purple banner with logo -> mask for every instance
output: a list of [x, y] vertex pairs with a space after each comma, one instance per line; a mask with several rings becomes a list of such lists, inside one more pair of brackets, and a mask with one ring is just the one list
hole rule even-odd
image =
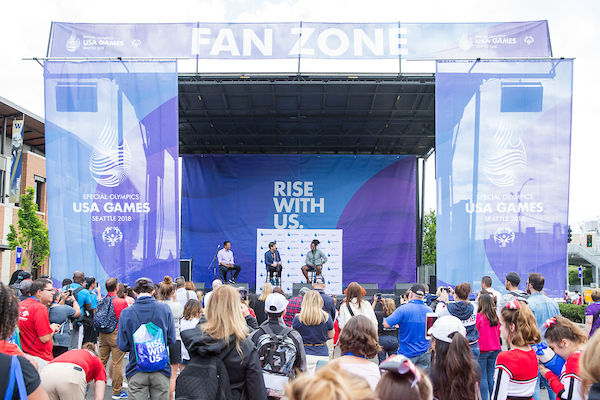
[[[228, 239], [236, 263], [243, 267], [238, 282], [257, 283], [257, 260], [262, 260], [270, 239], [258, 244], [266, 249], [257, 255], [257, 229], [279, 229], [291, 239], [298, 239], [297, 233], [311, 231], [312, 238], [318, 238], [325, 252], [329, 251], [333, 261], [339, 254], [339, 250], [330, 250], [339, 243], [328, 243], [334, 238], [319, 230], [341, 230], [343, 243], [341, 263], [344, 286], [353, 281], [368, 283], [377, 282], [380, 288], [393, 289], [396, 282], [414, 282], [416, 278], [416, 160], [415, 156], [285, 155], [183, 155], [182, 212], [182, 258], [194, 259], [194, 280], [208, 282], [213, 279], [214, 268], [208, 268], [219, 245]], [[288, 245], [282, 255], [291, 254], [283, 262], [284, 282], [293, 283], [286, 278], [298, 275], [306, 252], [311, 249], [308, 239], [304, 242]]]
[[102, 281], [112, 276], [130, 284], [142, 276], [162, 281], [164, 275], [179, 276], [179, 200], [178, 177], [178, 92], [176, 62], [45, 62], [45, 84], [48, 210], [53, 279], [59, 282], [79, 270]]
[[484, 23], [318, 23], [305, 22], [285, 23], [202, 23], [158, 24], [115, 24], [53, 23], [48, 57], [172, 57], [210, 59], [281, 59], [298, 58], [331, 59], [439, 59], [498, 57], [549, 57], [551, 54], [547, 20], [524, 22]]
[[479, 289], [481, 278], [486, 275], [492, 277], [494, 289], [504, 291], [505, 276], [511, 271], [517, 272], [525, 283], [530, 272], [541, 273], [545, 278], [544, 292], [551, 297], [563, 297], [565, 288], [567, 247], [573, 64], [571, 59], [535, 61], [438, 62], [436, 77], [436, 176], [438, 185], [437, 234], [437, 278], [443, 284], [471, 283], [475, 291]]

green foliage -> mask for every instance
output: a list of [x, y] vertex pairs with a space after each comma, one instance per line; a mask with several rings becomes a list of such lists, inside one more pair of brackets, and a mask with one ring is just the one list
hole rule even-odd
[[[580, 279], [578, 276], [578, 266], [574, 266], [570, 265], [569, 268], [569, 285], [580, 285]], [[588, 285], [593, 282], [592, 272], [592, 268], [587, 267], [583, 267], [582, 271], [583, 275], [584, 285]]]
[[24, 252], [22, 260], [22, 269], [30, 271], [43, 263], [49, 254], [49, 240], [48, 229], [41, 218], [36, 214], [38, 207], [34, 200], [35, 193], [33, 187], [27, 187], [24, 194], [20, 197], [20, 207], [18, 214], [17, 228], [11, 223], [7, 237], [11, 250], [15, 250], [17, 246], [21, 246]]
[[424, 217], [423, 232], [423, 265], [436, 264], [436, 215], [435, 210], [431, 209]]
[[577, 305], [571, 304], [559, 303], [559, 308], [561, 315], [570, 320], [576, 323], [584, 323], [585, 319], [585, 313], [586, 305]]

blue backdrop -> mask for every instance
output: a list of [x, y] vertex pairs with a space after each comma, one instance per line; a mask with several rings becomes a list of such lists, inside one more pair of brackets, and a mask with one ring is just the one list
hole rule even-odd
[[469, 282], [478, 290], [482, 276], [491, 275], [495, 289], [504, 290], [505, 275], [512, 270], [519, 273], [524, 284], [530, 272], [540, 272], [546, 279], [545, 292], [552, 297], [563, 297], [565, 284], [567, 244], [573, 60], [559, 60], [438, 62], [436, 77], [436, 174], [438, 186], [437, 229], [437, 275], [442, 284]]
[[416, 157], [410, 156], [229, 155], [183, 155], [182, 216], [182, 258], [194, 258], [194, 280], [208, 282], [213, 279], [213, 272], [208, 267], [217, 250], [217, 246], [227, 239], [231, 242], [236, 261], [243, 269], [237, 281], [254, 283], [256, 263], [256, 228], [303, 229], [343, 229], [343, 281], [346, 286], [351, 281], [378, 282], [381, 288], [393, 288], [395, 282], [412, 282], [416, 280], [415, 230], [416, 194], [415, 181]]

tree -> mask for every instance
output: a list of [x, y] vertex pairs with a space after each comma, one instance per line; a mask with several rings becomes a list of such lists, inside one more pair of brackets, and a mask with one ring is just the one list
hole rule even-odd
[[10, 225], [7, 239], [11, 250], [15, 250], [17, 246], [23, 247], [24, 252], [22, 262], [23, 269], [31, 272], [33, 268], [36, 268], [43, 263], [49, 254], [49, 238], [48, 229], [41, 218], [36, 214], [38, 207], [34, 200], [35, 193], [33, 188], [29, 185], [20, 199], [20, 208], [18, 211], [17, 231], [13, 224]]
[[431, 209], [424, 217], [423, 234], [423, 265], [436, 264], [436, 215], [435, 210]]

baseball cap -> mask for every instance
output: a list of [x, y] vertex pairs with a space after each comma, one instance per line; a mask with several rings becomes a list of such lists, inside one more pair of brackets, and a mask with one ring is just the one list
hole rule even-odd
[[439, 318], [435, 321], [433, 325], [428, 331], [428, 335], [432, 336], [437, 339], [444, 342], [448, 343], [452, 343], [452, 338], [449, 336], [456, 331], [466, 337], [466, 330], [464, 326], [460, 320], [456, 317], [450, 315], [446, 315]]
[[273, 293], [268, 295], [265, 301], [265, 312], [274, 314], [281, 313], [287, 308], [288, 302], [286, 298], [282, 295], [278, 293]]
[[306, 295], [306, 293], [308, 293], [311, 289], [305, 286], [306, 287], [302, 287], [299, 291], [299, 295], [302, 296]]
[[321, 275], [315, 277], [314, 283], [319, 284], [325, 284], [326, 282], [325, 278]]
[[142, 277], [136, 280], [134, 284], [134, 289], [139, 287], [143, 287], [154, 288], [154, 284], [152, 280], [150, 278]]
[[507, 280], [510, 282], [518, 285], [520, 283], [521, 279], [519, 275], [515, 272], [509, 272], [506, 276], [506, 280]]
[[33, 282], [31, 279], [25, 279], [19, 284], [17, 288], [23, 293], [29, 293]]
[[417, 295], [420, 296], [425, 296], [426, 291], [424, 286], [421, 284], [413, 284], [411, 288], [411, 291]]

